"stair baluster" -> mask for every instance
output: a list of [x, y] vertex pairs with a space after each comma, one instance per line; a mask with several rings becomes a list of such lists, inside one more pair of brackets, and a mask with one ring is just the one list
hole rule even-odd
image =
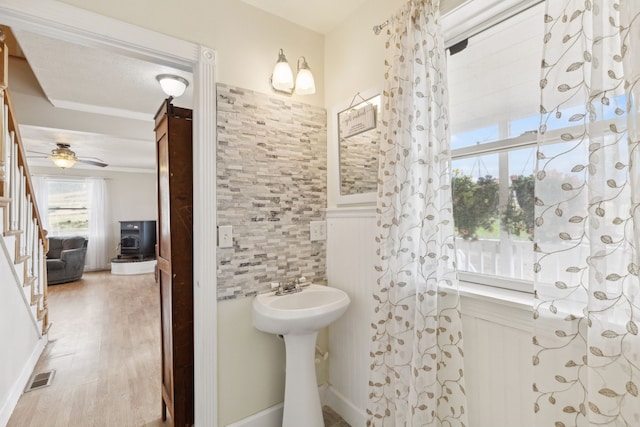
[[[22, 282], [25, 287], [29, 287], [31, 305], [35, 307], [36, 320], [42, 322], [41, 334], [46, 334], [50, 326], [48, 319], [46, 268], [45, 256], [48, 250], [47, 232], [43, 228], [37, 205], [19, 129], [8, 86], [7, 68], [3, 65], [0, 69], [0, 208], [4, 220], [0, 224], [0, 233], [5, 236], [14, 236], [15, 246], [14, 266], [21, 264], [23, 269]], [[7, 64], [8, 55], [6, 46], [0, 36], [0, 63]]]

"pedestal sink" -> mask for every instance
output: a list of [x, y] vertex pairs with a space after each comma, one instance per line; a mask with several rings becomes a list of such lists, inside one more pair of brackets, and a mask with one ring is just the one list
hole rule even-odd
[[315, 344], [318, 331], [339, 318], [346, 310], [350, 302], [348, 295], [340, 289], [313, 284], [302, 288], [302, 291], [278, 296], [273, 293], [261, 294], [256, 297], [253, 303], [253, 324], [258, 330], [284, 336], [286, 351], [286, 370], [283, 427], [324, 427], [322, 412], [318, 391], [315, 369]]

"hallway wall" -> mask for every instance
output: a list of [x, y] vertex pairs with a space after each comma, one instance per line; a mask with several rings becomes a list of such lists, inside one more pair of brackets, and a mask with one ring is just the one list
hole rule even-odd
[[[5, 426], [30, 376], [44, 345], [44, 341], [41, 342], [33, 320], [29, 312], [30, 309], [20, 292], [24, 292], [22, 285], [16, 278], [10, 265], [12, 259], [8, 251], [15, 251], [15, 237], [0, 237], [0, 312], [4, 320], [0, 322], [0, 340], [2, 347], [0, 354], [0, 426]], [[16, 266], [18, 271], [22, 272], [22, 264]], [[0, 210], [0, 222], [3, 214]]]

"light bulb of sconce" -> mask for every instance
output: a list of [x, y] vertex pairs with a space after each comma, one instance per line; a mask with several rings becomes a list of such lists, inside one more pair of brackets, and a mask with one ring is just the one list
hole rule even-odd
[[[312, 73], [304, 57], [301, 57], [298, 61], [298, 72], [296, 80], [295, 90], [296, 94], [307, 95], [314, 94], [316, 90], [314, 78]], [[302, 64], [299, 62], [302, 61]]]
[[282, 49], [280, 49], [278, 59], [272, 74], [271, 83], [273, 88], [278, 91], [292, 93], [294, 86], [293, 74], [290, 66], [284, 54]]

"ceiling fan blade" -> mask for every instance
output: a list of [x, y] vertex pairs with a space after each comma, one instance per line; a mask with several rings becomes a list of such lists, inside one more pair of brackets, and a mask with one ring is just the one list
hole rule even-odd
[[87, 164], [99, 167], [105, 167], [109, 165], [105, 163], [100, 161], [86, 159], [78, 158], [77, 162]]
[[50, 153], [46, 153], [34, 151], [26, 150], [27, 153], [36, 154], [47, 156], [49, 156], [52, 154]]

